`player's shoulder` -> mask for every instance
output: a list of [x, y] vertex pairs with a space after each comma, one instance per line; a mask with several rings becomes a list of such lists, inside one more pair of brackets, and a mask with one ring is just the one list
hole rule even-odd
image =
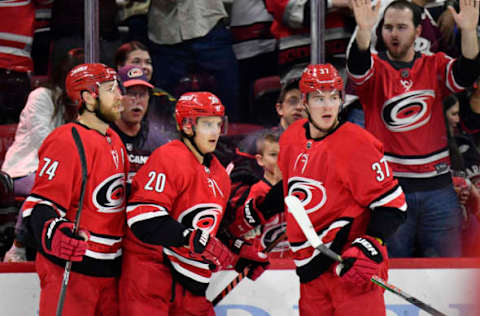
[[292, 142], [298, 142], [298, 140], [305, 137], [305, 124], [307, 124], [308, 120], [308, 119], [304, 118], [306, 119], [301, 119], [296, 121], [289, 126], [282, 134], [280, 138], [280, 143], [286, 144]]
[[154, 150], [149, 159], [150, 160], [161, 161], [165, 161], [169, 162], [178, 167], [185, 167], [186, 161], [191, 160], [193, 156], [190, 151], [186, 146], [186, 145], [179, 140], [173, 140], [161, 146], [160, 146]]
[[[356, 124], [349, 122], [344, 122], [339, 129], [338, 137], [342, 139], [342, 142], [337, 142], [337, 144], [348, 151], [351, 150], [356, 150], [359, 148], [363, 148], [374, 147], [379, 148], [383, 150], [383, 146], [380, 140], [368, 131]], [[352, 146], [345, 145], [350, 143]]]
[[82, 127], [81, 125], [74, 123], [68, 123], [61, 125], [53, 130], [46, 138], [45, 141], [49, 140], [53, 140], [60, 142], [73, 142], [72, 129], [75, 128], [80, 132], [80, 130]]

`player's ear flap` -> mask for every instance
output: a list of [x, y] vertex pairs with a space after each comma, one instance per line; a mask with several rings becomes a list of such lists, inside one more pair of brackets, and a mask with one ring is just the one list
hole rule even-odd
[[95, 105], [97, 101], [96, 100], [96, 95], [94, 92], [86, 91], [86, 90], [81, 92], [82, 99], [84, 100], [85, 104], [86, 107], [90, 110], [95, 110], [94, 108], [92, 109], [87, 105]]
[[191, 136], [193, 135], [193, 131], [192, 126], [191, 124], [184, 124], [183, 127], [183, 131], [186, 135]]

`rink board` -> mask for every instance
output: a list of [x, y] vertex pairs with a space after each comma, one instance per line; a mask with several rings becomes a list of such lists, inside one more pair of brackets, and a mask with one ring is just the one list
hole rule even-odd
[[[430, 304], [447, 315], [452, 316], [461, 316], [480, 315], [478, 310], [475, 306], [475, 295], [478, 291], [480, 264], [477, 259], [392, 259], [389, 274], [389, 282], [399, 287], [410, 294]], [[255, 282], [245, 279], [216, 307], [216, 316], [291, 316], [298, 315], [298, 280], [291, 262], [283, 260], [275, 260], [272, 264], [272, 268], [266, 272]], [[0, 266], [0, 309], [2, 315], [19, 316], [38, 316], [39, 282], [32, 263], [12, 264], [2, 264]], [[429, 315], [400, 298], [389, 293], [385, 293], [385, 298], [387, 306], [387, 316], [422, 316]], [[215, 297], [237, 274], [232, 271], [227, 271], [216, 274], [206, 295], [211, 299]]]

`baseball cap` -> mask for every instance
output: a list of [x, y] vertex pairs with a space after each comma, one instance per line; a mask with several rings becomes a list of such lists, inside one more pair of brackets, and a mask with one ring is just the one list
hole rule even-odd
[[142, 85], [153, 89], [153, 85], [149, 83], [143, 71], [140, 67], [133, 65], [127, 65], [120, 68], [118, 72], [121, 81], [124, 87], [129, 87], [138, 85]]

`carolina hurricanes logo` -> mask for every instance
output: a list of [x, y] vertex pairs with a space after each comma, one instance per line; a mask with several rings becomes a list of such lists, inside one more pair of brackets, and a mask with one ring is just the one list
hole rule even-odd
[[[261, 237], [261, 243], [263, 248], [266, 248], [282, 234], [285, 232], [286, 228], [286, 223], [284, 222], [280, 222], [272, 226], [266, 225]], [[275, 248], [272, 250], [273, 252], [278, 251], [283, 251], [289, 249], [289, 245], [288, 241], [285, 240], [277, 244]]]
[[293, 177], [288, 179], [288, 195], [293, 195], [297, 197], [302, 203], [307, 213], [315, 212], [322, 207], [325, 203], [327, 199], [326, 189], [321, 182], [312, 179], [300, 177]]
[[125, 188], [125, 174], [116, 174], [106, 179], [100, 184], [96, 187], [93, 193], [92, 199], [94, 204], [99, 212], [106, 213], [112, 213], [119, 212], [124, 210]]
[[429, 110], [429, 104], [431, 104], [435, 94], [432, 90], [417, 90], [400, 95], [389, 100], [383, 105], [382, 114], [382, 118], [387, 128], [393, 132], [401, 132], [413, 130], [426, 124], [431, 119], [431, 114]]
[[181, 213], [178, 219], [178, 221], [187, 227], [198, 228], [208, 232], [209, 233], [213, 231], [216, 226], [218, 220], [222, 213], [222, 208], [220, 205], [213, 203], [207, 203], [203, 204], [197, 204]]

